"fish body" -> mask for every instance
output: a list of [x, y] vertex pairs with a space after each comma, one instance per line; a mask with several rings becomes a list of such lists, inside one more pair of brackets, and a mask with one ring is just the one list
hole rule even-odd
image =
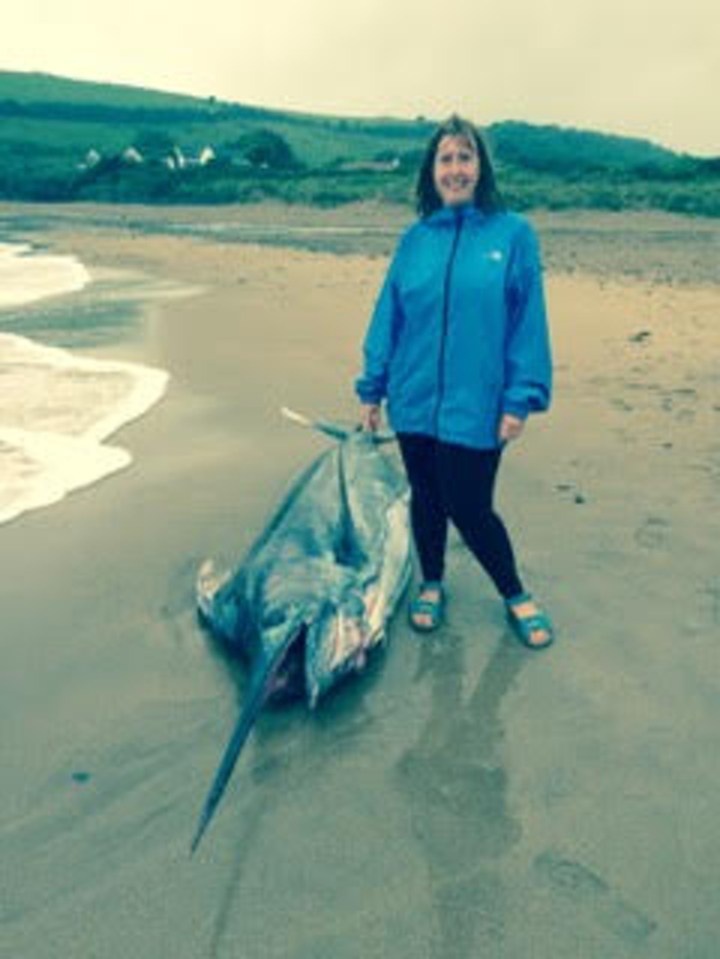
[[260, 709], [271, 698], [304, 697], [311, 708], [342, 679], [363, 668], [369, 652], [384, 641], [387, 623], [402, 595], [411, 575], [411, 561], [407, 485], [374, 436], [361, 432], [343, 432], [339, 427], [319, 426], [340, 441], [317, 457], [299, 477], [235, 571], [219, 571], [205, 562], [198, 573], [197, 602], [200, 617], [214, 635], [250, 663], [250, 683], [244, 706], [207, 800], [192, 846], [196, 847], [210, 819]]

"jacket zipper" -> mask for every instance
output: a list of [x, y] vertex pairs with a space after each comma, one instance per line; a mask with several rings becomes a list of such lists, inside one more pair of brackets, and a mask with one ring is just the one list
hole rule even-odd
[[452, 246], [445, 273], [443, 296], [443, 305], [441, 339], [438, 367], [438, 391], [434, 419], [435, 426], [434, 431], [436, 439], [439, 435], [439, 419], [445, 385], [445, 350], [449, 318], [450, 289], [453, 269], [463, 223], [462, 214], [457, 214], [455, 232]]

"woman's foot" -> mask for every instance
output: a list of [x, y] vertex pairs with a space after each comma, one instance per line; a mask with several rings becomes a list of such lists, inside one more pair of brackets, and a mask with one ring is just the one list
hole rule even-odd
[[445, 595], [442, 583], [438, 581], [426, 581], [420, 584], [417, 595], [410, 605], [409, 614], [411, 626], [416, 630], [422, 632], [431, 632], [440, 626], [444, 617]]
[[508, 619], [521, 642], [529, 648], [540, 649], [548, 646], [554, 641], [554, 631], [550, 618], [538, 605], [531, 595], [526, 592], [505, 601]]

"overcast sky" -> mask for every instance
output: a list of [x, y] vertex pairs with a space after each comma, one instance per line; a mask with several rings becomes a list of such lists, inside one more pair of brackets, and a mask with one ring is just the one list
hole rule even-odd
[[345, 3], [341, 0], [174, 0], [18, 0], [4, 9], [0, 34], [0, 69], [44, 71], [83, 79], [124, 83], [279, 108], [348, 115], [440, 118], [455, 110], [483, 125], [506, 118], [557, 124], [644, 137], [678, 150], [700, 154], [720, 154], [720, 3], [716, 0], [373, 0]]

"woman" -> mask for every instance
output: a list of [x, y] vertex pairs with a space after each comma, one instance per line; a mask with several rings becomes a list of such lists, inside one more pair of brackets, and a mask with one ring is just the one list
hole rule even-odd
[[533, 229], [522, 216], [504, 211], [486, 147], [473, 125], [455, 116], [437, 129], [428, 146], [417, 181], [417, 206], [420, 217], [400, 239], [364, 341], [364, 371], [356, 383], [363, 427], [373, 431], [379, 427], [382, 400], [387, 399], [389, 419], [398, 439], [411, 490], [411, 523], [423, 579], [410, 607], [410, 623], [420, 631], [432, 631], [442, 622], [446, 597], [443, 580], [448, 521], [452, 521], [505, 602], [507, 615], [522, 642], [535, 650], [549, 645], [554, 637], [550, 619], [521, 584], [508, 532], [493, 507], [493, 490], [503, 447], [522, 434], [528, 414], [548, 409], [551, 389], [551, 361], [538, 248]]

